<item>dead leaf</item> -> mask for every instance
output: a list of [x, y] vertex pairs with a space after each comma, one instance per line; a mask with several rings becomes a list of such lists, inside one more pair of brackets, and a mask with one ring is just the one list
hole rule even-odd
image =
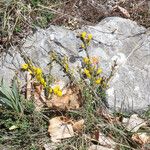
[[132, 135], [132, 140], [133, 140], [138, 143], [143, 145], [146, 144], [150, 144], [150, 136], [146, 133], [136, 133]]
[[60, 142], [61, 140], [62, 139], [69, 138], [74, 136], [74, 133], [72, 125], [72, 121], [65, 117], [54, 117], [56, 118], [52, 118], [49, 122], [50, 126], [49, 124], [48, 131], [51, 137], [52, 142]]
[[93, 138], [97, 141], [99, 140], [99, 130], [96, 129], [93, 134], [92, 137]]
[[96, 145], [92, 145], [87, 149], [90, 150], [113, 150], [115, 149], [104, 147], [105, 146]]
[[124, 8], [120, 6], [116, 5], [115, 7], [114, 5], [114, 10], [118, 9], [125, 17], [130, 18], [130, 15], [128, 11]]
[[126, 126], [126, 129], [131, 132], [135, 132], [138, 131], [139, 128], [143, 126], [146, 126], [146, 121], [145, 121], [142, 119], [138, 117], [138, 114], [134, 114], [132, 115], [131, 115]]
[[88, 137], [89, 140], [97, 143], [103, 146], [111, 148], [115, 148], [117, 144], [116, 143], [116, 142], [112, 140], [114, 139], [109, 138], [111, 137], [106, 136], [102, 133], [97, 130], [96, 130], [92, 136], [92, 138], [90, 138]]
[[73, 129], [75, 132], [79, 132], [78, 133], [82, 131], [84, 127], [84, 120], [82, 119], [78, 121], [73, 124]]
[[43, 86], [41, 85], [35, 85], [34, 88], [35, 88], [35, 92], [38, 94], [41, 94], [43, 89]]
[[57, 143], [46, 143], [48, 144], [44, 144], [43, 148], [45, 149], [43, 150], [56, 150], [58, 146]]
[[109, 111], [104, 108], [102, 108], [102, 107], [97, 110], [98, 115], [102, 116], [108, 123], [114, 123], [112, 124], [116, 123], [120, 123], [120, 117], [114, 117]]
[[40, 111], [41, 109], [44, 105], [44, 104], [46, 101], [44, 94], [43, 86], [41, 85], [35, 85], [34, 88], [34, 93], [33, 94], [34, 98], [34, 102], [36, 111]]
[[46, 102], [48, 107], [51, 108], [63, 110], [78, 109], [80, 107], [81, 103], [81, 97], [80, 90], [76, 87], [70, 87], [63, 90], [64, 91], [62, 92], [66, 94], [64, 94], [60, 97], [59, 97], [55, 95], [52, 96], [51, 100], [50, 100]]
[[106, 137], [103, 133], [99, 133], [99, 137], [98, 141], [101, 145], [106, 146], [111, 148], [115, 148], [116, 147], [116, 143], [109, 137]]

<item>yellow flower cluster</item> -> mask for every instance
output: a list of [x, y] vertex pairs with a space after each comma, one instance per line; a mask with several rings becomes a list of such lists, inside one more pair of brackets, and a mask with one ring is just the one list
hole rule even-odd
[[56, 86], [53, 88], [49, 88], [49, 92], [52, 93], [53, 93], [58, 96], [61, 97], [62, 95], [62, 89], [61, 91], [60, 86]]
[[96, 72], [97, 76], [98, 75], [102, 73], [102, 69], [100, 68], [98, 68]]
[[[102, 78], [100, 77], [98, 77], [95, 81], [96, 84], [101, 84], [102, 82]], [[96, 76], [98, 76], [102, 73], [102, 69], [100, 68], [99, 67], [96, 71]]]
[[83, 42], [81, 45], [81, 47], [85, 49], [87, 44], [87, 47], [89, 45], [91, 40], [92, 40], [93, 37], [92, 34], [87, 34], [85, 31], [81, 33], [80, 37]]
[[[91, 58], [87, 55], [89, 57], [84, 57], [83, 59], [84, 67], [83, 74], [87, 76], [85, 77], [92, 79], [90, 80], [94, 81], [95, 84], [103, 84], [103, 78], [99, 75], [102, 73], [102, 69], [101, 68], [97, 68], [98, 63], [98, 59], [97, 57], [93, 57]], [[89, 46], [90, 42], [92, 39], [93, 38], [92, 34], [87, 34], [85, 31], [81, 33], [80, 37], [83, 43], [82, 43], [81, 47], [86, 50], [87, 46]]]
[[89, 78], [91, 78], [91, 75], [89, 70], [85, 68], [84, 69], [84, 74]]
[[44, 78], [43, 79], [43, 74], [42, 69], [28, 64], [23, 64], [21, 68], [25, 71], [29, 71], [28, 72], [36, 77], [37, 81], [41, 83], [45, 88], [46, 86], [46, 82]]
[[83, 73], [89, 78], [91, 78], [91, 75], [96, 77], [100, 75], [102, 72], [102, 68], [97, 68], [95, 64], [92, 63], [89, 57], [83, 57], [84, 68], [85, 66]]
[[85, 40], [89, 42], [90, 40], [91, 42], [92, 36], [93, 38], [92, 34], [87, 34], [85, 31], [81, 33], [81, 36], [82, 40]]
[[85, 39], [87, 34], [85, 31], [81, 33], [81, 38]]
[[[45, 79], [43, 77], [43, 72], [41, 68], [36, 67], [32, 65], [27, 64], [23, 64], [21, 68], [22, 70], [30, 72], [34, 77], [35, 75], [36, 80], [46, 88], [47, 85]], [[62, 95], [62, 89], [61, 91], [60, 86], [55, 86], [54, 88], [48, 87], [47, 88], [49, 89], [49, 93], [54, 93], [56, 95], [61, 97]]]
[[30, 67], [29, 66], [28, 64], [22, 64], [22, 67], [20, 67], [24, 70], [26, 70]]
[[88, 57], [84, 57], [83, 60], [84, 63], [86, 64], [90, 64], [90, 59]]
[[99, 78], [95, 80], [95, 82], [96, 84], [100, 84], [102, 80], [102, 78]]
[[89, 57], [85, 57], [84, 56], [83, 61], [85, 67], [83, 71], [83, 74], [86, 75], [87, 78], [94, 80], [94, 83], [97, 84], [102, 84], [102, 80], [103, 80], [100, 76], [100, 75], [102, 72], [102, 68], [97, 68], [95, 64], [93, 65]]

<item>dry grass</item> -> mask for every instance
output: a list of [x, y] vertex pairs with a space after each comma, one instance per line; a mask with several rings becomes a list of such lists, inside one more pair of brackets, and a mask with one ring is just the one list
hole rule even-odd
[[[79, 25], [76, 27], [79, 27], [84, 24], [89, 24], [93, 25], [98, 22], [102, 19], [108, 16], [120, 16], [125, 17], [119, 12], [115, 11], [115, 12], [108, 8], [108, 6], [114, 6], [114, 4], [108, 5], [110, 0], [102, 1], [104, 0], [97, 1], [99, 0], [90, 1], [92, 0], [64, 0], [66, 1], [60, 0], [5, 0], [0, 0], [0, 36], [1, 34], [0, 43], [0, 52], [6, 52], [11, 45], [21, 45], [22, 39], [31, 34], [35, 32], [37, 26], [44, 28], [47, 28], [50, 24], [61, 25], [69, 25], [69, 22], [74, 22], [75, 19]], [[130, 19], [136, 21], [140, 24], [146, 27], [150, 27], [150, 16], [149, 12], [148, 1], [144, 0], [126, 0], [122, 1], [118, 0], [117, 3], [120, 6], [126, 9], [131, 15]]]
[[[0, 21], [0, 31], [1, 37], [0, 42], [1, 46], [0, 48], [0, 52], [5, 52], [9, 49], [10, 45], [22, 45], [21, 40], [30, 34], [33, 34], [37, 26], [39, 26], [42, 28], [47, 28], [51, 24], [62, 25], [66, 25], [70, 19], [79, 18], [78, 21], [81, 25], [84, 24], [94, 24], [98, 22], [103, 18], [107, 16], [110, 16], [110, 12], [103, 8], [104, 3], [95, 0], [94, 6], [87, 0], [81, 0], [77, 1], [73, 0], [64, 1], [60, 0], [16, 0], [2, 0], [0, 3]], [[63, 115], [65, 115], [73, 119], [85, 118], [85, 128], [81, 135], [78, 135], [70, 139], [63, 141], [63, 145], [61, 143], [57, 149], [66, 150], [86, 150], [89, 145], [90, 140], [84, 135], [94, 133], [99, 129], [106, 135], [113, 137], [113, 139], [118, 145], [118, 150], [122, 150], [141, 149], [141, 146], [134, 142], [131, 138], [131, 133], [125, 130], [125, 128], [118, 122], [111, 123], [99, 112], [99, 108], [103, 105], [99, 103], [105, 95], [104, 94], [101, 98], [100, 94], [98, 97], [93, 94], [92, 87], [83, 88], [82, 92], [85, 102], [82, 108], [78, 111], [73, 111], [63, 112]], [[2, 130], [0, 132], [0, 142], [3, 146], [10, 145], [10, 146], [15, 145], [14, 149], [21, 148], [25, 150], [29, 149], [32, 150], [42, 149], [45, 142], [50, 142], [47, 134], [48, 118], [56, 113], [55, 112], [45, 111], [40, 114], [35, 113], [31, 105], [27, 106], [27, 110], [22, 118], [19, 116], [15, 115], [10, 111], [0, 107], [1, 114], [0, 117], [0, 126]], [[119, 5], [123, 7], [129, 11], [131, 15], [131, 19], [138, 21], [140, 25], [141, 24], [147, 27], [150, 26], [147, 2], [138, 0], [138, 2], [134, 0], [131, 1], [125, 0], [124, 3], [120, 1]], [[8, 131], [8, 127], [12, 126], [12, 125], [16, 124], [20, 127], [15, 131]], [[147, 111], [143, 116], [144, 118], [149, 119], [150, 115], [150, 111]], [[122, 117], [126, 114], [113, 114], [113, 117]], [[121, 16], [120, 12], [115, 12], [111, 15]], [[47, 140], [40, 144], [41, 139]], [[56, 112], [60, 115], [62, 115], [62, 113]], [[93, 143], [98, 141], [92, 141]], [[19, 147], [20, 144], [23, 147]], [[96, 3], [98, 7], [96, 7]], [[101, 7], [102, 9], [98, 9]]]

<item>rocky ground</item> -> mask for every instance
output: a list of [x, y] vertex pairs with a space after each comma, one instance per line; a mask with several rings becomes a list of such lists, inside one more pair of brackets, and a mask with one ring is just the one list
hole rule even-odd
[[[3, 78], [5, 82], [0, 84], [0, 149], [5, 150], [13, 149], [34, 150], [81, 150], [85, 149], [92, 150], [150, 150], [150, 138], [149, 134], [150, 128], [150, 69], [150, 6], [149, 1], [143, 0], [63, 0], [52, 1], [47, 0], [7, 1], [3, 0], [0, 4], [1, 8], [1, 20], [0, 59], [0, 79]], [[92, 34], [92, 38], [86, 49], [85, 41], [89, 38], [89, 34]], [[16, 79], [17, 76], [16, 85], [9, 86], [13, 79]], [[38, 81], [39, 73], [42, 80]], [[20, 68], [25, 63], [24, 70]], [[99, 68], [101, 74], [96, 74]], [[58, 92], [62, 97], [57, 96]], [[83, 39], [81, 33], [85, 35]], [[96, 82], [99, 78], [98, 86]], [[57, 90], [53, 90], [57, 85]]]
[[[68, 22], [68, 20], [73, 19], [72, 17], [78, 18], [80, 23], [87, 24], [92, 23], [90, 24], [95, 24], [99, 22], [104, 18], [110, 16], [120, 16], [125, 18], [129, 18], [132, 20], [133, 20], [146, 27], [149, 27], [150, 25], [149, 14], [149, 8], [148, 1], [138, 0], [76, 0], [71, 0], [63, 3], [62, 7], [61, 7], [57, 10], [59, 11], [66, 14], [66, 16], [60, 16], [53, 21], [56, 23], [60, 24], [64, 23], [63, 24]], [[126, 9], [122, 11], [116, 6], [119, 6], [123, 8], [124, 9]], [[126, 13], [122, 13], [126, 11], [131, 15], [127, 15]]]

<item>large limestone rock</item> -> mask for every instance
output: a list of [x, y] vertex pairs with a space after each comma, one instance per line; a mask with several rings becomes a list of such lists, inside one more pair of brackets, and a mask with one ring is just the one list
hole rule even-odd
[[[73, 31], [67, 29], [63, 27], [51, 26], [45, 30], [39, 29], [34, 35], [27, 38], [25, 43], [22, 48], [22, 49], [35, 63], [41, 67], [47, 72], [48, 70], [47, 64], [49, 63], [49, 53], [52, 49], [56, 51], [63, 55], [66, 55], [70, 57], [77, 56], [75, 62], [70, 62], [70, 66], [75, 69], [77, 65], [80, 65], [80, 56], [85, 56], [85, 53], [79, 51], [79, 46], [81, 41], [75, 36], [82, 31], [86, 31], [93, 34], [93, 41], [90, 46], [89, 51], [90, 56], [100, 56], [100, 63], [104, 71], [104, 74], [109, 75], [111, 66], [114, 60], [117, 60], [118, 67], [116, 73], [113, 78], [110, 84], [110, 88], [107, 90], [109, 107], [115, 110], [137, 111], [147, 109], [150, 104], [150, 38], [150, 32], [143, 27], [138, 25], [134, 22], [130, 20], [117, 17], [110, 17], [103, 20], [95, 26], [86, 26], [79, 30]], [[3, 67], [0, 71], [0, 76], [6, 78], [4, 79], [10, 80], [14, 74], [13, 70], [20, 67], [20, 64], [24, 62], [17, 50], [11, 50], [3, 62]], [[63, 72], [60, 69], [59, 65], [55, 64], [53, 68], [52, 73], [56, 78], [61, 79], [66, 82], [69, 80], [63, 76]], [[0, 63], [2, 66], [2, 60]]]

